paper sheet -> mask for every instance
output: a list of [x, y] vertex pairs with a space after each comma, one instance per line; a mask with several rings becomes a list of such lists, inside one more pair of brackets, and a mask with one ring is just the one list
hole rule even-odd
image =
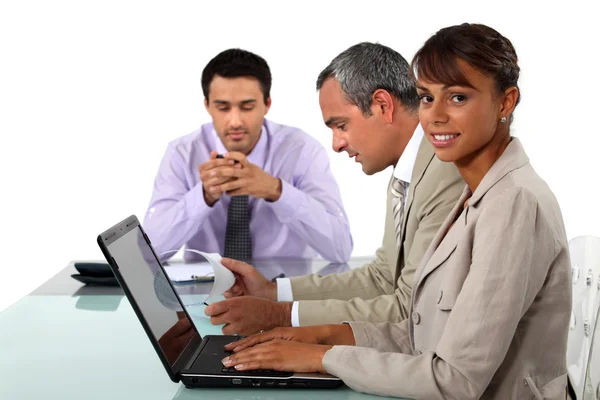
[[[216, 253], [206, 253], [193, 249], [187, 249], [184, 251], [189, 251], [200, 255], [204, 257], [212, 267], [214, 275], [214, 281], [212, 289], [205, 301], [210, 303], [214, 299], [212, 298], [220, 296], [227, 290], [232, 287], [235, 282], [235, 277], [232, 272], [222, 265], [221, 262], [222, 256]], [[179, 250], [171, 250], [161, 254], [161, 256], [172, 252], [173, 254]], [[169, 266], [166, 266], [165, 269], [172, 280], [171, 275], [168, 271]], [[179, 266], [183, 268], [191, 264]], [[199, 265], [203, 263], [195, 263]]]
[[222, 257], [216, 253], [211, 253], [197, 252], [204, 256], [210, 263], [212, 265], [215, 276], [213, 287], [209, 295], [205, 301], [209, 303], [213, 301], [213, 297], [221, 296], [226, 291], [234, 285], [235, 281], [235, 277], [232, 272], [222, 265], [221, 262]]

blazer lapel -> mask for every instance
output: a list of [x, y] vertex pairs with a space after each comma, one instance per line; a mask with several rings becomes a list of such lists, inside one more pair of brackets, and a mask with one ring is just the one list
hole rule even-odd
[[[469, 207], [474, 207], [482, 198], [488, 190], [507, 174], [516, 169], [521, 167], [529, 162], [529, 161], [518, 139], [513, 137], [508, 146], [500, 157], [486, 174], [474, 193], [471, 194], [470, 188], [466, 187], [459, 201], [438, 232], [427, 251], [419, 268], [416, 273], [414, 281], [418, 285], [413, 285], [413, 294], [414, 296], [415, 290], [422, 281], [448, 258], [456, 248], [459, 240], [465, 229], [467, 220], [467, 210], [463, 210], [465, 202], [469, 195]], [[450, 231], [448, 230], [453, 221], [460, 214]]]
[[[404, 215], [408, 215], [414, 199], [414, 195], [420, 182], [424, 175], [427, 168], [435, 156], [433, 149], [426, 137], [423, 137], [418, 151], [413, 170], [409, 187], [409, 192]], [[407, 218], [403, 218], [402, 225], [402, 237], [405, 231]]]
[[416, 274], [414, 282], [418, 284], [412, 286], [415, 288], [432, 272], [444, 262], [454, 252], [466, 226], [466, 213], [464, 209], [464, 203], [471, 194], [469, 189], [466, 186], [464, 191], [456, 205], [443, 224], [432, 241], [426, 253]]
[[396, 285], [402, 270], [403, 264], [403, 245], [408, 217], [413, 203], [414, 195], [418, 189], [418, 185], [422, 179], [424, 174], [435, 155], [433, 148], [425, 136], [424, 136], [420, 144], [412, 174], [408, 192], [408, 196], [401, 225], [400, 242], [401, 243], [396, 262], [394, 285]]

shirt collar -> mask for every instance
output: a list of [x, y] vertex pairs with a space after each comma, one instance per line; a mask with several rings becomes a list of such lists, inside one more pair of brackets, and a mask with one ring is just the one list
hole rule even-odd
[[419, 123], [413, 134], [394, 169], [394, 177], [405, 182], [410, 183], [411, 178], [420, 144], [424, 135], [424, 131]]
[[[247, 157], [248, 161], [264, 169], [264, 165], [266, 160], [266, 156], [268, 147], [268, 131], [266, 127], [266, 119], [261, 129], [261, 133], [258, 141], [255, 146]], [[216, 139], [216, 150], [219, 154], [223, 154], [228, 152], [224, 146], [217, 133], [213, 125], [212, 133]]]

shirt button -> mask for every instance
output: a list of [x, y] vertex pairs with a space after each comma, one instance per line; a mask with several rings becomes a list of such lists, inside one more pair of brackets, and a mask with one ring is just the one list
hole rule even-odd
[[413, 312], [412, 315], [412, 320], [415, 325], [418, 325], [420, 322], [420, 314], [416, 312]]

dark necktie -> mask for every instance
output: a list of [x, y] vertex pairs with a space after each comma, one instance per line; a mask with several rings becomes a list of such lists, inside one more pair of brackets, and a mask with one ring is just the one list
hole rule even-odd
[[230, 258], [248, 262], [252, 259], [252, 252], [249, 222], [248, 197], [246, 194], [241, 196], [232, 196], [230, 202], [228, 211], [225, 240], [225, 247], [224, 256]]

